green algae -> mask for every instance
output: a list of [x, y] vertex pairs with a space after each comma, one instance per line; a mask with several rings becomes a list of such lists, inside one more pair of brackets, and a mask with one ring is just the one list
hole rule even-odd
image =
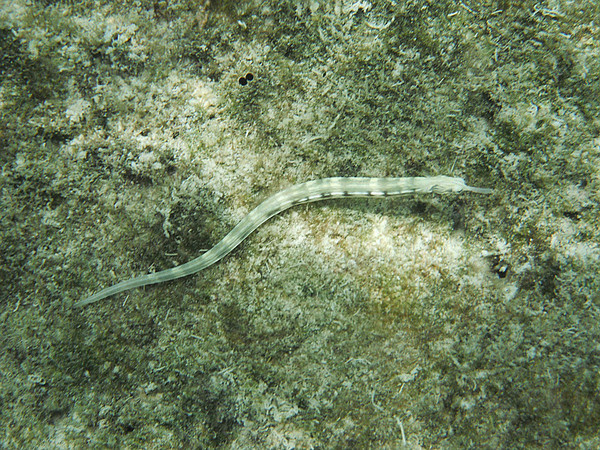
[[[318, 448], [413, 447], [596, 447], [599, 415], [598, 363], [598, 148], [598, 7], [587, 1], [575, 8], [568, 3], [382, 1], [133, 2], [126, 8], [111, 2], [6, 2], [1, 5], [0, 230], [1, 443], [7, 447], [140, 447]], [[186, 262], [219, 240], [245, 213], [269, 195], [296, 182], [327, 176], [406, 176], [442, 173], [465, 177], [470, 184], [495, 188], [491, 198], [449, 197], [333, 201], [296, 208], [267, 224], [222, 263], [190, 278], [131, 292], [81, 311], [69, 307], [84, 295], [133, 275]], [[503, 279], [494, 268], [501, 259], [509, 268]], [[245, 87], [237, 80], [250, 71], [256, 78]]]

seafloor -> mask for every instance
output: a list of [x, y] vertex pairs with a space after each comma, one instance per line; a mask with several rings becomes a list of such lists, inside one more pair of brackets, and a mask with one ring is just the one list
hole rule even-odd
[[[245, 1], [221, 0], [57, 1], [1, 0], [0, 13], [0, 447], [7, 448], [394, 448], [598, 448], [600, 415], [600, 8], [598, 1], [298, 0]], [[462, 177], [471, 185], [494, 188], [493, 194], [419, 195], [385, 199], [338, 199], [297, 207], [267, 222], [222, 262], [188, 278], [120, 294], [79, 310], [72, 303], [120, 280], [188, 262], [216, 243], [259, 202], [289, 185], [327, 176], [431, 176], [440, 174]]]

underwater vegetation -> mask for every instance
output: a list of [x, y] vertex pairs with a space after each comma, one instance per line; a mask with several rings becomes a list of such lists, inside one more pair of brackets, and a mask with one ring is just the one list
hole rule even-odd
[[[216, 0], [56, 1], [0, 1], [0, 403], [1, 445], [8, 448], [75, 447], [330, 448], [598, 447], [600, 360], [599, 186], [600, 122], [600, 10], [596, 2], [365, 0], [220, 1]], [[204, 254], [260, 203], [294, 185], [330, 177], [435, 177], [441, 174], [494, 190], [490, 195], [411, 195], [381, 199], [344, 197], [293, 207], [255, 229], [227, 258], [190, 277], [120, 293], [86, 308], [74, 309], [72, 304], [100, 289], [130, 278], [176, 268]]]

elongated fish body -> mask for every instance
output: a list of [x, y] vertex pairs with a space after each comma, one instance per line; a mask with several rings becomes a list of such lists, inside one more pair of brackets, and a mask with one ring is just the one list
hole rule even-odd
[[104, 289], [74, 304], [75, 307], [81, 307], [133, 288], [169, 281], [193, 274], [219, 261], [233, 250], [250, 234], [271, 217], [295, 205], [327, 199], [351, 197], [382, 197], [426, 193], [457, 193], [463, 191], [485, 194], [492, 193], [491, 189], [467, 186], [462, 178], [444, 176], [434, 177], [374, 178], [348, 177], [337, 177], [320, 179], [295, 185], [283, 190], [267, 199], [254, 209], [243, 219], [216, 245], [198, 258], [176, 267], [155, 273], [129, 279]]

